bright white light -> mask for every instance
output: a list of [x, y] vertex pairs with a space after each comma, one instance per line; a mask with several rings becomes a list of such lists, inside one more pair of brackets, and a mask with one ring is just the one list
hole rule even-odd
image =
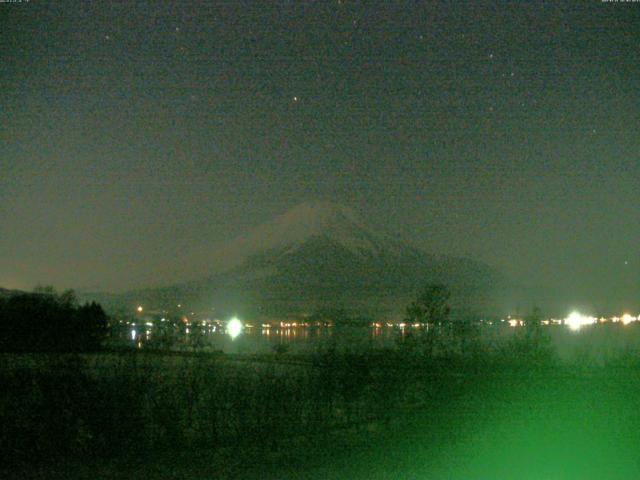
[[632, 316], [629, 314], [624, 314], [621, 318], [622, 323], [625, 325], [627, 325], [632, 322], [636, 321], [636, 318]]
[[143, 307], [142, 306], [138, 306], [137, 308], [137, 312], [141, 313], [143, 311]]
[[233, 340], [234, 339], [241, 334], [243, 327], [242, 322], [234, 316], [227, 324], [227, 332], [230, 336]]
[[586, 325], [590, 325], [596, 323], [597, 319], [594, 317], [583, 316], [578, 312], [572, 312], [565, 320], [564, 322], [570, 329], [575, 331], [579, 330], [582, 326]]
[[136, 339], [136, 331], [137, 330], [133, 329], [131, 331], [131, 339], [134, 340]]

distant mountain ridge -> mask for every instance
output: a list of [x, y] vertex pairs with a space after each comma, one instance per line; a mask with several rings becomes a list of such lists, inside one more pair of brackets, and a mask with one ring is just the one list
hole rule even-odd
[[457, 305], [472, 310], [483, 311], [492, 308], [496, 291], [506, 284], [501, 274], [487, 265], [469, 259], [432, 255], [394, 238], [384, 232], [375, 231], [352, 209], [329, 202], [303, 203], [219, 248], [227, 254], [227, 267], [211, 266], [212, 274], [203, 278], [166, 287], [135, 291], [103, 298], [104, 303], [141, 303], [169, 309], [181, 303], [196, 309], [213, 309], [220, 313], [238, 312], [256, 316], [295, 316], [308, 315], [321, 310], [340, 308], [359, 315], [380, 316], [398, 316], [420, 288], [431, 281], [450, 285]]

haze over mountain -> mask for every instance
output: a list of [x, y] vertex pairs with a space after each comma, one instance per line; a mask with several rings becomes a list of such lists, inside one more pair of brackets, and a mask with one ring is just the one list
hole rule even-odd
[[215, 246], [210, 253], [210, 261], [201, 263], [200, 269], [208, 271], [208, 275], [194, 275], [194, 280], [166, 287], [132, 291], [121, 295], [100, 298], [108, 305], [141, 303], [157, 308], [174, 308], [178, 303], [200, 311], [212, 309], [221, 314], [240, 312], [249, 315], [280, 316], [298, 316], [339, 309], [354, 315], [383, 316], [398, 316], [420, 288], [429, 282], [440, 282], [451, 286], [458, 312], [501, 313], [504, 309], [504, 293], [508, 283], [500, 273], [485, 264], [468, 259], [430, 254], [401, 241], [384, 232], [372, 229], [353, 209], [329, 202], [312, 202], [302, 204], [230, 241]]

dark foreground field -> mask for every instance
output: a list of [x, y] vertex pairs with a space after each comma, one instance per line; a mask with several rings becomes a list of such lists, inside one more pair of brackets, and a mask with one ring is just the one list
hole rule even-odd
[[630, 357], [623, 362], [585, 368], [548, 362], [512, 363], [502, 359], [417, 358], [396, 352], [374, 352], [364, 355], [326, 353], [299, 357], [244, 357], [126, 353], [81, 356], [3, 355], [0, 394], [2, 478], [86, 478], [209, 479], [213, 478], [354, 479], [567, 479], [638, 478], [640, 474], [640, 370]]

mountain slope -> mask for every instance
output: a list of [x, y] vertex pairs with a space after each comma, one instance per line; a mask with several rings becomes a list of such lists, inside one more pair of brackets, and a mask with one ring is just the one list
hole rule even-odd
[[504, 283], [501, 275], [486, 265], [467, 259], [431, 255], [399, 241], [384, 233], [372, 229], [351, 209], [327, 202], [302, 204], [271, 221], [220, 247], [227, 257], [226, 265], [211, 265], [212, 274], [205, 278], [164, 288], [131, 292], [118, 299], [130, 303], [139, 302], [169, 309], [180, 303], [199, 310], [215, 308], [221, 314], [240, 312], [250, 315], [283, 316], [310, 314], [320, 310], [339, 308], [358, 314], [390, 316], [399, 315], [420, 288], [428, 282], [441, 282], [451, 286], [456, 304], [475, 311], [485, 311], [494, 307], [496, 292]]

